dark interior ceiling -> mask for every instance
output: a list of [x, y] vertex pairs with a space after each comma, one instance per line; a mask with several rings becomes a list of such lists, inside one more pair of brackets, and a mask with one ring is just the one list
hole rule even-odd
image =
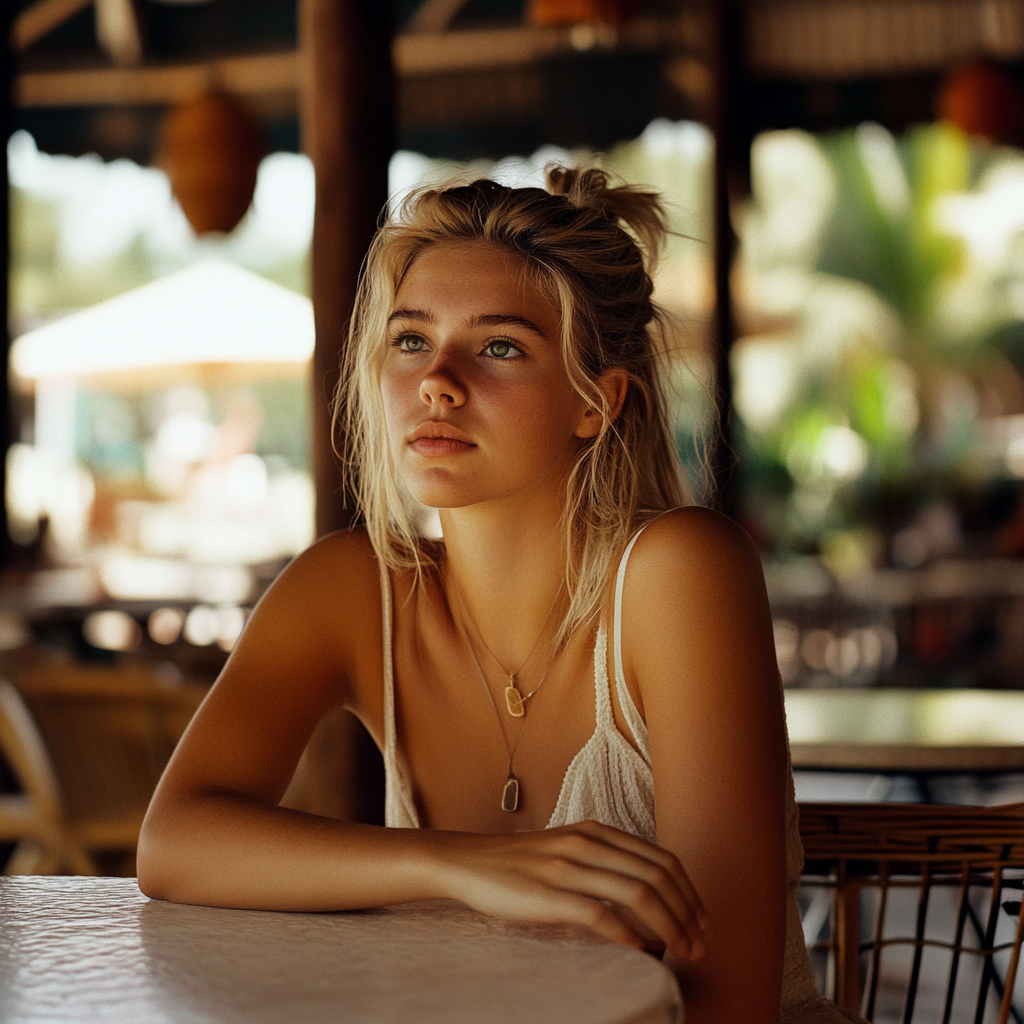
[[[145, 42], [147, 58], [160, 59], [198, 56], [209, 53], [293, 45], [296, 37], [296, 0], [217, 0], [207, 3], [163, 3], [144, 0], [137, 7]], [[96, 44], [95, 8], [89, 5], [34, 43], [21, 59], [26, 65], [42, 64], [51, 67], [56, 59], [77, 61], [100, 60], [102, 56]], [[31, 8], [32, 0], [14, 0], [19, 9]]]
[[[214, 0], [208, 3], [174, 4], [143, 1], [135, 5], [141, 29], [146, 63], [180, 62], [240, 53], [294, 49], [296, 41], [296, 0]], [[94, 151], [106, 159], [128, 156], [142, 163], [149, 163], [158, 127], [165, 110], [162, 104], [119, 104], [15, 107], [15, 126], [27, 128], [45, 151], [75, 155]], [[103, 67], [111, 62], [97, 45], [96, 8], [90, 4], [17, 55], [18, 71], [45, 71]], [[262, 117], [274, 149], [296, 150], [299, 142], [298, 124], [293, 110], [276, 110]], [[33, 0], [14, 0], [21, 10], [32, 6]]]
[[[587, 52], [556, 53], [540, 60], [506, 66], [444, 69], [399, 76], [396, 100], [396, 145], [436, 156], [467, 158], [531, 151], [542, 144], [603, 147], [638, 134], [652, 118], [699, 116], [698, 104], [673, 82], [669, 64], [676, 55], [660, 47], [598, 46]], [[296, 49], [297, 0], [211, 0], [195, 3], [137, 0], [135, 5], [144, 49], [143, 66], [157, 66], [260, 53], [284, 53]], [[73, 154], [95, 152], [109, 160], [123, 155], [148, 163], [165, 106], [157, 103], [17, 105], [14, 125], [29, 129], [43, 150]], [[17, 57], [18, 72], [49, 72], [110, 66], [110, 59], [98, 47], [95, 9], [91, 4], [33, 43]], [[449, 25], [452, 32], [522, 27], [525, 0], [468, 0]], [[296, 150], [300, 144], [295, 91], [288, 95], [254, 97], [251, 104], [262, 119], [274, 149]], [[647, 0], [641, 6], [641, 17], [654, 19], [678, 16], [683, 0]], [[395, 31], [403, 31], [420, 0], [392, 0]], [[15, 0], [19, 10], [31, 7], [29, 0]]]
[[[412, 34], [413, 17], [424, 0], [382, 0], [391, 3], [396, 34], [417, 44], [417, 58], [398, 72], [395, 144], [434, 156], [468, 158], [530, 152], [542, 144], [603, 148], [638, 134], [653, 117], [706, 117], [710, 60], [706, 51], [708, 0], [639, 0], [639, 19], [647, 27], [631, 43], [627, 33], [598, 45], [564, 45], [523, 60], [453, 61], [429, 53], [433, 40], [462, 38], [464, 49], [487, 37], [493, 47], [501, 32], [525, 34], [525, 0], [465, 0], [443, 34], [427, 39]], [[945, 66], [941, 63], [853, 74], [746, 72], [743, 58], [754, 11], [783, 7], [821, 13], [816, 0], [722, 0], [736, 19], [736, 52], [732, 132], [737, 153], [759, 129], [794, 126], [823, 131], [874, 119], [897, 132], [934, 116], [934, 97]], [[143, 47], [141, 71], [260, 55], [295, 54], [298, 0], [134, 0]], [[29, 128], [42, 149], [73, 154], [95, 152], [109, 160], [123, 155], [148, 163], [167, 101], [77, 102], [72, 90], [60, 102], [20, 102], [14, 112], [15, 127]], [[90, 4], [17, 55], [16, 69], [23, 74], [113, 69], [111, 58], [98, 46], [95, 8]], [[290, 85], [244, 96], [263, 122], [273, 148], [295, 150], [300, 146], [295, 80]], [[892, 11], [909, 0], [863, 1], [861, 7]], [[1024, 83], [1019, 55], [1001, 60]], [[31, 8], [39, 0], [7, 0], [13, 13]], [[962, 0], [948, 0], [947, 7], [963, 9]]]

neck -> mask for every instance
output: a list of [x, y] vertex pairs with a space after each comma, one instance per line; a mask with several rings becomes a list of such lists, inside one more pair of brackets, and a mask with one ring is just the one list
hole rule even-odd
[[507, 671], [515, 671], [528, 656], [536, 643], [536, 652], [548, 649], [544, 639], [554, 635], [565, 608], [565, 595], [556, 597], [564, 582], [565, 550], [557, 508], [549, 502], [536, 510], [518, 509], [514, 517], [497, 501], [460, 509], [442, 510], [441, 517], [445, 540], [449, 600], [456, 616], [469, 617], [470, 632], [475, 631]]

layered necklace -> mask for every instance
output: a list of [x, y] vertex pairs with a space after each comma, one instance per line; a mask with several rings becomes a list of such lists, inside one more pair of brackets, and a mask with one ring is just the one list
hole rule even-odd
[[[500, 808], [506, 812], [515, 812], [518, 807], [521, 786], [513, 770], [514, 757], [525, 728], [526, 703], [539, 691], [547, 677], [557, 649], [553, 646], [538, 682], [528, 694], [523, 695], [517, 686], [519, 674], [531, 659], [546, 629], [561, 590], [559, 586], [540, 631], [529, 652], [519, 667], [513, 673], [505, 668], [486, 642], [472, 618], [460, 593], [458, 594], [461, 614], [456, 620], [459, 631], [470, 653], [497, 720], [499, 728], [508, 756], [507, 779], [503, 787]], [[511, 717], [524, 719], [513, 744], [509, 743], [498, 707], [482, 667], [475, 647], [462, 622], [463, 617], [471, 624], [476, 635], [488, 653], [509, 680], [504, 692], [507, 711]]]

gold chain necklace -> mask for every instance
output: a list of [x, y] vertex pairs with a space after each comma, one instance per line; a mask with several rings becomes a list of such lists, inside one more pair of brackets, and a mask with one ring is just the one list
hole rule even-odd
[[[561, 589], [561, 584], [555, 594], [539, 633], [525, 659], [515, 671], [509, 671], [496, 656], [485, 640], [470, 613], [460, 591], [458, 591], [459, 602], [462, 607], [462, 612], [473, 628], [475, 634], [491, 657], [508, 679], [504, 692], [505, 701], [508, 712], [511, 716], [518, 718], [525, 716], [526, 704], [536, 693], [543, 683], [554, 654], [549, 658], [548, 665], [539, 683], [525, 697], [517, 686], [519, 674], [532, 657], [551, 617]], [[460, 624], [463, 635], [473, 654], [482, 678], [483, 674], [476, 653]]]
[[[487, 681], [475, 649], [460, 620], [458, 627], [464, 641], [469, 650], [496, 717], [500, 732], [508, 754], [508, 764], [507, 779], [503, 787], [500, 806], [503, 811], [511, 813], [517, 811], [520, 795], [520, 782], [514, 774], [513, 767], [514, 756], [526, 726], [526, 720], [522, 722], [514, 743], [510, 746], [502, 724], [501, 716]], [[538, 691], [546, 679], [555, 655], [553, 649], [539, 683], [526, 699]], [[523, 713], [521, 709], [517, 717], [522, 717]]]

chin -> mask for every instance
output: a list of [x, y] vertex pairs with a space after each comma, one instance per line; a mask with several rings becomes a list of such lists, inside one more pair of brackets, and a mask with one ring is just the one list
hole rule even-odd
[[462, 508], [476, 504], [481, 500], [479, 497], [466, 495], [463, 491], [454, 489], [423, 487], [408, 489], [418, 503], [428, 509], [435, 512], [448, 509]]
[[420, 504], [433, 510], [466, 507], [482, 500], [478, 487], [470, 486], [464, 478], [460, 478], [443, 467], [436, 466], [424, 469], [417, 467], [417, 471], [398, 473], [409, 494]]

